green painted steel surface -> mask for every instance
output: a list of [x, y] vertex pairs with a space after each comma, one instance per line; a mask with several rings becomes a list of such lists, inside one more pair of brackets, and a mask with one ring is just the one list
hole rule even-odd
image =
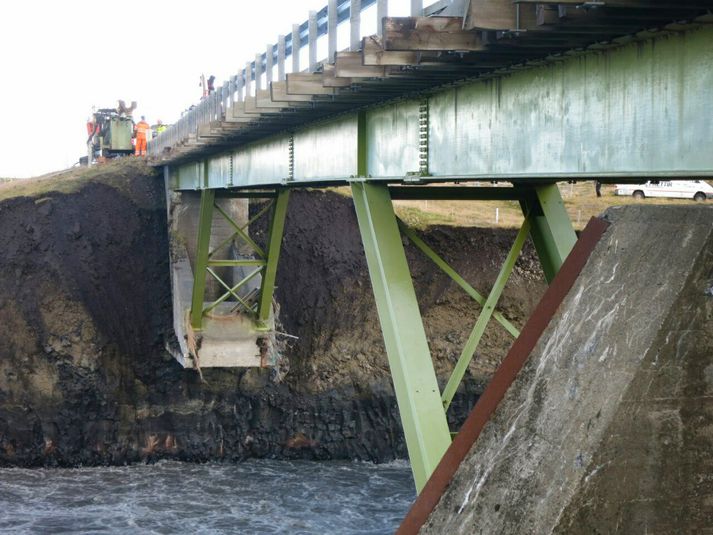
[[460, 356], [445, 388], [442, 395], [443, 406], [447, 410], [462, 380], [473, 357], [487, 325], [495, 311], [495, 307], [514, 267], [515, 263], [530, 232], [530, 219], [526, 218], [523, 223], [510, 250], [479, 316], [471, 333], [463, 348]]
[[132, 152], [133, 148], [131, 140], [133, 135], [133, 124], [131, 120], [127, 119], [111, 118], [109, 128], [110, 133], [109, 138], [109, 147], [103, 147], [113, 151], [125, 151]]
[[357, 176], [356, 148], [357, 144], [357, 114], [355, 113], [330, 121], [311, 126], [294, 134], [294, 180], [308, 182], [329, 179], [343, 179], [349, 177]]
[[399, 104], [380, 107], [369, 111], [367, 123], [367, 137], [370, 141], [368, 148], [368, 163], [367, 172], [370, 176], [379, 177], [397, 176], [401, 177], [419, 172], [419, 101], [408, 101]]
[[278, 264], [286, 216], [289, 197], [289, 190], [283, 189], [278, 192], [274, 207], [269, 232], [267, 252], [267, 264], [264, 271], [261, 284], [260, 296], [258, 304], [258, 322], [260, 326], [266, 326], [269, 319], [272, 308], [272, 301], [274, 292], [276, 273]]
[[[205, 186], [203, 178], [205, 173], [201, 162], [192, 162], [169, 169], [170, 183], [173, 190], [190, 190], [203, 189]], [[226, 182], [226, 187], [229, 187]]]
[[209, 163], [206, 176], [204, 178], [206, 186], [210, 188], [219, 188], [232, 184], [232, 164], [230, 155], [222, 155], [211, 158], [207, 161]]
[[253, 312], [253, 307], [238, 295], [236, 292], [256, 276], [263, 271], [263, 267], [261, 267], [248, 274], [236, 284], [232, 287], [228, 286], [212, 269], [208, 268], [206, 270], [226, 291], [224, 294], [204, 308], [202, 312], [205, 314], [211, 311], [221, 303], [232, 297], [236, 299], [243, 306], [247, 312]]
[[240, 149], [232, 152], [233, 164], [233, 180], [240, 184], [254, 186], [279, 183], [287, 179], [289, 172], [289, 145], [287, 137], [277, 137], [260, 141], [250, 146], [250, 150]]
[[366, 178], [368, 174], [369, 149], [367, 119], [366, 112], [361, 111], [357, 115], [357, 128], [356, 151], [356, 177]]
[[365, 183], [352, 183], [352, 191], [372, 284], [408, 450], [417, 490], [421, 489], [437, 465], [450, 443], [450, 435], [413, 285], [387, 187]]
[[576, 234], [565, 208], [558, 188], [556, 183], [534, 188], [521, 205], [524, 213], [531, 221], [531, 236], [548, 282], [552, 280], [577, 240]]
[[[428, 154], [430, 181], [450, 178], [477, 179], [629, 178], [663, 176], [676, 177], [713, 176], [713, 121], [709, 121], [713, 100], [713, 28], [698, 28], [598, 51], [589, 51], [498, 77], [437, 91], [428, 97]], [[294, 182], [307, 185], [317, 182], [347, 182], [350, 177], [361, 176], [357, 169], [357, 112], [294, 131]], [[368, 138], [366, 174], [373, 179], [401, 180], [418, 169], [418, 107], [425, 99], [398, 101], [366, 110]], [[285, 184], [289, 176], [289, 133], [232, 150], [233, 170], [226, 170], [225, 164], [209, 166], [209, 187], [241, 187]], [[176, 189], [200, 189], [206, 183], [200, 166], [189, 162], [171, 170]]]
[[209, 260], [207, 265], [211, 267], [229, 267], [252, 266], [263, 266], [267, 264], [267, 262], [263, 260], [241, 260], [221, 259], [219, 260]]
[[[216, 274], [212, 269], [208, 268], [207, 270], [211, 275], [227, 292], [217, 300], [209, 305], [204, 311], [204, 314], [212, 310], [225, 300], [231, 296], [243, 307], [245, 311], [251, 311], [252, 309], [249, 303], [244, 300], [241, 296], [237, 294], [238, 289], [244, 285], [247, 280], [233, 287], [228, 286], [223, 279]], [[258, 269], [253, 272], [256, 273]]]
[[209, 257], [210, 238], [212, 225], [213, 213], [215, 194], [215, 190], [207, 189], [201, 192], [201, 196], [199, 214], [199, 223], [195, 265], [194, 270], [194, 278], [190, 318], [191, 324], [194, 330], [200, 330], [202, 326], [203, 307], [206, 283], [206, 279]]
[[[468, 365], [529, 230], [548, 281], [554, 277], [577, 239], [553, 179], [667, 177], [680, 178], [713, 176], [713, 122], [709, 121], [713, 100], [713, 27], [674, 33], [597, 52], [592, 51], [492, 79], [444, 89], [417, 100], [404, 100], [348, 114], [206, 158], [206, 162], [186, 163], [169, 169], [173, 189], [235, 188], [350, 183], [417, 489], [421, 489], [451, 441], [443, 405], [448, 406]], [[388, 188], [384, 182], [412, 181], [425, 150], [428, 156], [429, 180], [512, 180], [524, 194], [521, 204], [527, 219], [486, 301], [443, 262], [435, 262], [472, 296], [478, 295], [485, 305], [441, 399]], [[263, 272], [257, 318], [264, 323], [269, 317], [287, 205], [287, 189], [277, 195], [266, 256], [268, 261], [247, 277]], [[206, 272], [211, 273], [207, 247], [210, 231], [202, 196], [198, 253], [191, 317], [193, 327], [199, 329]], [[419, 132], [419, 105], [428, 107], [427, 133]], [[247, 278], [225, 292], [224, 299], [233, 294]]]
[[713, 142], [713, 124], [708, 120], [713, 102], [713, 30], [704, 29], [672, 34], [604, 51], [587, 53], [485, 82], [467, 85], [438, 94], [431, 99], [430, 170], [434, 175], [483, 173], [495, 176], [506, 175], [588, 174], [706, 172], [713, 172], [713, 151], [702, 150], [701, 143]]

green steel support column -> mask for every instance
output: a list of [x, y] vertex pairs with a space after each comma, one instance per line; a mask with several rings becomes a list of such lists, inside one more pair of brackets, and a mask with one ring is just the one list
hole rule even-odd
[[532, 188], [530, 193], [521, 204], [524, 214], [531, 219], [531, 235], [547, 281], [551, 282], [574, 245], [577, 239], [573, 226], [564, 206], [557, 184], [548, 184], [548, 185]]
[[492, 316], [499, 299], [530, 231], [530, 222], [527, 217], [523, 223], [513, 245], [510, 250], [472, 331], [464, 347], [442, 395], [444, 409], [447, 410], [464, 376], [486, 327]]
[[200, 330], [202, 326], [203, 307], [209, 258], [209, 251], [215, 194], [215, 190], [207, 189], [201, 191], [201, 197], [199, 213], [198, 230], [198, 235], [195, 264], [194, 269], [194, 278], [190, 318], [191, 324], [194, 330]]
[[362, 111], [357, 112], [357, 177], [367, 178], [368, 174], [367, 170], [368, 166], [367, 139], [366, 111]]
[[352, 183], [352, 192], [390, 367], [417, 492], [421, 490], [447, 449], [451, 440], [445, 413], [442, 406], [436, 377], [411, 277], [387, 186], [364, 183]]
[[276, 274], [280, 252], [289, 197], [289, 189], [282, 189], [278, 191], [274, 206], [269, 232], [267, 248], [267, 264], [265, 267], [261, 284], [260, 296], [258, 306], [258, 324], [265, 328], [270, 315], [275, 284]]

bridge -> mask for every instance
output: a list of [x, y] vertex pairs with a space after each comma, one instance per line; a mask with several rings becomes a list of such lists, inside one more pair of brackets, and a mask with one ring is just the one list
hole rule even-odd
[[[170, 215], [175, 328], [180, 346], [171, 349], [183, 366], [269, 366], [274, 360], [274, 284], [290, 190], [347, 185], [352, 193], [417, 489], [422, 489], [452, 441], [445, 414], [489, 321], [496, 321], [516, 339], [520, 331], [497, 310], [497, 302], [526, 239], [531, 237], [548, 281], [553, 280], [578, 240], [560, 197], [556, 181], [632, 182], [653, 179], [713, 178], [713, 96], [713, 1], [628, 0], [539, 2], [534, 0], [442, 0], [427, 6], [412, 0], [410, 17], [389, 17], [386, 0], [330, 0], [327, 6], [280, 38], [148, 144], [153, 163], [163, 167]], [[523, 223], [492, 289], [480, 294], [393, 212], [393, 199], [514, 200], [522, 207]], [[482, 307], [445, 389], [438, 384], [402, 243], [403, 234]], [[269, 237], [264, 248], [248, 235], [258, 217], [269, 217]], [[366, 16], [376, 18], [376, 35], [361, 35]], [[349, 48], [338, 51], [338, 30], [349, 31]], [[254, 198], [268, 201], [249, 214], [247, 202]]]

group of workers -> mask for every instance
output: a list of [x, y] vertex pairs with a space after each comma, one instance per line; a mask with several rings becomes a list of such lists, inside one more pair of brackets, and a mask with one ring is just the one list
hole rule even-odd
[[141, 116], [141, 120], [134, 126], [135, 144], [135, 156], [146, 156], [147, 143], [154, 135], [158, 135], [166, 130], [166, 124], [165, 126], [159, 118], [156, 125], [151, 126], [145, 121], [145, 116]]
[[[133, 126], [133, 137], [132, 142], [134, 146], [134, 156], [145, 156], [147, 152], [147, 144], [149, 140], [166, 130], [167, 126], [158, 118], [156, 125], [150, 125], [146, 120], [145, 116], [141, 116], [140, 121]], [[91, 146], [96, 142], [98, 136], [102, 135], [102, 126], [104, 121], [97, 118], [97, 114], [93, 113], [91, 117], [87, 121], [87, 133], [88, 135], [87, 144]]]

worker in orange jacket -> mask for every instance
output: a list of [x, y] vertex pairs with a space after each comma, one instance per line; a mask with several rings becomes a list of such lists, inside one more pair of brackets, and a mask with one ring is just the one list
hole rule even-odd
[[135, 129], [135, 139], [136, 143], [135, 148], [135, 156], [145, 156], [147, 148], [147, 141], [151, 134], [151, 129], [149, 124], [145, 120], [145, 116], [141, 116], [140, 122], [136, 124]]

